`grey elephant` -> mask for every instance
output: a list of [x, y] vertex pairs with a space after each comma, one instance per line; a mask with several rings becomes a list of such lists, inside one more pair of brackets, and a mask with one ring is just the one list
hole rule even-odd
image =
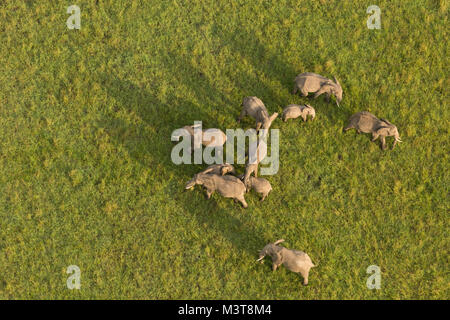
[[[264, 201], [272, 189], [270, 182], [267, 179], [254, 177], [253, 176], [249, 176], [246, 187], [247, 188], [247, 192], [251, 190], [252, 189], [257, 193], [261, 195], [261, 197], [260, 202]], [[240, 175], [239, 177], [242, 181], [244, 176], [245, 175]]]
[[303, 284], [306, 285], [308, 284], [308, 278], [310, 269], [315, 266], [312, 262], [309, 256], [305, 252], [291, 249], [288, 249], [278, 245], [285, 240], [281, 239], [267, 245], [259, 252], [259, 259], [256, 260], [262, 263], [265, 256], [268, 255], [272, 258], [272, 270], [274, 271], [282, 264], [289, 270], [296, 273], [300, 273], [304, 279]]
[[297, 75], [294, 81], [295, 82], [293, 92], [295, 95], [299, 90], [302, 95], [306, 97], [310, 93], [314, 93], [314, 99], [324, 93], [327, 94], [327, 100], [328, 102], [331, 95], [335, 96], [338, 107], [342, 100], [342, 96], [343, 92], [342, 88], [338, 80], [334, 76], [334, 81], [317, 74], [308, 72]]
[[189, 126], [185, 126], [180, 129], [184, 129], [184, 134], [179, 135], [178, 137], [183, 136], [191, 136], [191, 145], [190, 152], [201, 147], [201, 145], [205, 146], [214, 147], [219, 147], [225, 144], [227, 137], [225, 133], [221, 130], [216, 128], [212, 128], [198, 132], [201, 134], [198, 141], [195, 140], [194, 136], [196, 125]]
[[244, 195], [246, 192], [246, 188], [244, 184], [241, 180], [236, 177], [229, 175], [221, 176], [213, 174], [198, 173], [186, 184], [185, 189], [190, 189], [197, 185], [203, 185], [206, 189], [206, 194], [208, 199], [210, 199], [211, 195], [216, 191], [224, 197], [228, 198], [232, 198], [236, 201], [240, 202], [244, 208], [247, 208], [248, 206], [245, 200]]
[[386, 144], [385, 137], [394, 136], [394, 143], [392, 147], [393, 150], [397, 142], [402, 142], [399, 136], [399, 133], [397, 127], [388, 121], [384, 119], [380, 119], [371, 113], [366, 111], [362, 111], [354, 114], [349, 119], [348, 125], [344, 128], [344, 132], [349, 130], [353, 128], [357, 130], [358, 133], [372, 133], [372, 141], [374, 141], [380, 137], [381, 142], [381, 146], [384, 151], [386, 148]]
[[307, 104], [303, 105], [291, 104], [284, 108], [282, 115], [282, 119], [285, 123], [288, 119], [293, 119], [297, 118], [301, 116], [303, 120], [303, 121], [307, 121], [308, 117], [309, 116], [310, 116], [312, 121], [315, 117], [316, 113], [315, 114], [315, 109], [311, 106]]
[[246, 115], [248, 115], [256, 120], [256, 132], [261, 128], [268, 130], [275, 119], [279, 115], [276, 112], [270, 116], [265, 106], [262, 101], [258, 98], [254, 96], [244, 97], [242, 104], [242, 111], [237, 120], [238, 124]]
[[232, 175], [236, 174], [236, 172], [234, 166], [228, 163], [223, 163], [225, 164], [213, 164], [209, 166], [204, 170], [201, 172], [199, 173], [210, 174], [214, 174], [223, 176], [229, 173], [234, 174]]

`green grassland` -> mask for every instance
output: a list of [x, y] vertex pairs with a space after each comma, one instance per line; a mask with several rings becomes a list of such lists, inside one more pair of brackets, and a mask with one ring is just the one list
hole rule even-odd
[[[449, 69], [448, 24], [449, 2], [445, 0], [277, 1], [150, 1], [100, 0], [94, 1], [1, 1], [0, 13], [0, 298], [81, 299], [107, 298], [170, 299], [398, 299], [449, 298], [449, 192], [448, 107]], [[311, 103], [318, 114], [313, 122], [275, 120], [271, 128], [280, 129], [280, 167], [277, 175], [267, 176], [274, 189], [263, 204], [253, 192], [247, 195], [248, 210], [216, 194], [208, 201], [200, 187], [185, 192], [184, 184], [206, 165], [176, 165], [171, 162], [171, 131], [202, 119], [204, 128], [249, 128], [255, 125], [250, 117], [236, 124], [243, 96], [260, 96], [271, 114], [292, 103]], [[309, 286], [302, 286], [300, 276], [282, 268], [273, 273], [268, 257], [264, 264], [255, 263], [258, 252], [266, 243], [285, 238], [285, 246], [306, 251], [319, 266], [311, 270]], [[365, 109], [396, 124], [403, 142], [394, 149], [384, 151], [365, 134], [341, 133], [350, 114]], [[291, 94], [295, 75], [308, 71], [337, 77], [345, 91], [340, 109], [321, 98], [312, 100]], [[368, 265], [378, 265], [382, 272], [381, 290], [369, 290], [366, 285]], [[81, 8], [81, 30], [68, 30], [66, 7], [74, 3]], [[374, 3], [381, 8], [381, 30], [368, 30], [366, 8]], [[81, 290], [68, 290], [66, 268], [72, 264], [81, 268]]]

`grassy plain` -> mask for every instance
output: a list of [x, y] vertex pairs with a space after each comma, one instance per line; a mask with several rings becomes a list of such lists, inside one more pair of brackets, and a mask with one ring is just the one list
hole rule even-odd
[[[81, 299], [107, 298], [166, 299], [402, 299], [449, 298], [448, 154], [449, 98], [448, 0], [366, 1], [159, 1], [98, 0], [84, 1], [2, 1], [0, 11], [0, 298]], [[274, 189], [263, 204], [253, 192], [246, 196], [249, 208], [245, 210], [216, 194], [208, 202], [200, 188], [185, 193], [184, 184], [205, 165], [174, 165], [169, 157], [173, 146], [170, 137], [172, 130], [202, 119], [204, 127], [235, 128], [243, 96], [258, 95], [272, 114], [288, 104], [309, 102], [317, 109], [316, 121], [304, 123], [295, 119], [285, 124], [278, 118], [271, 127], [280, 129], [280, 169], [276, 175], [267, 177]], [[284, 237], [287, 247], [305, 250], [319, 266], [311, 271], [309, 287], [301, 286], [301, 277], [283, 268], [272, 274], [268, 258], [263, 265], [255, 263], [258, 251], [268, 242]], [[393, 150], [382, 151], [367, 135], [358, 135], [353, 131], [343, 134], [342, 129], [351, 113], [367, 110], [396, 124], [403, 142]], [[321, 98], [314, 101], [290, 94], [296, 74], [308, 71], [337, 77], [345, 90], [340, 109]], [[382, 270], [381, 290], [370, 290], [366, 286], [366, 267], [377, 264]], [[66, 289], [66, 268], [72, 264], [81, 268], [81, 290]], [[74, 3], [81, 8], [81, 30], [68, 30], [66, 7]], [[366, 7], [374, 4], [381, 8], [381, 30], [368, 30]], [[248, 129], [255, 124], [249, 118], [239, 125]]]

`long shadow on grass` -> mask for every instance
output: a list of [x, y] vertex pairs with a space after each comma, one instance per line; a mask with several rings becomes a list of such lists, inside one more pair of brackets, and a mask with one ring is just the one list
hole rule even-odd
[[[206, 166], [192, 165], [174, 165], [170, 157], [173, 144], [170, 140], [171, 131], [186, 125], [193, 124], [194, 120], [203, 120], [203, 128], [215, 127], [224, 130], [223, 124], [218, 122], [217, 113], [224, 112], [232, 117], [231, 124], [240, 111], [238, 107], [242, 101], [229, 101], [224, 93], [217, 89], [213, 82], [208, 79], [199, 68], [192, 65], [189, 57], [180, 51], [168, 54], [165, 69], [165, 79], [170, 85], [175, 86], [182, 84], [190, 89], [190, 101], [173, 94], [163, 98], [159, 97], [160, 92], [151, 83], [141, 87], [129, 80], [123, 79], [113, 74], [107, 75], [102, 80], [104, 86], [117, 103], [114, 110], [108, 114], [100, 126], [104, 126], [112, 138], [119, 144], [125, 147], [131, 156], [144, 166], [153, 168], [155, 179], [164, 180], [164, 176], [169, 173], [179, 177], [179, 192], [183, 192], [184, 183]], [[285, 61], [282, 55], [267, 49], [260, 41], [240, 28], [231, 33], [216, 27], [217, 35], [237, 54], [253, 64], [257, 74], [246, 73], [244, 83], [232, 79], [237, 89], [245, 95], [256, 95], [269, 102], [268, 108], [270, 113], [278, 111], [275, 106], [282, 107], [300, 99], [292, 95], [287, 99], [282, 98], [275, 91], [260, 80], [261, 73], [269, 79], [279, 81], [286, 90], [292, 90], [294, 78], [298, 71]], [[236, 247], [254, 254], [255, 247], [252, 243], [265, 244], [266, 240], [261, 237], [264, 233], [254, 228], [244, 228], [240, 220], [233, 216], [228, 208], [223, 208], [213, 199], [206, 204], [210, 212], [203, 212], [190, 201], [183, 202], [186, 212], [192, 212], [200, 225], [204, 225], [227, 238]], [[334, 121], [335, 116], [339, 118], [346, 115], [328, 110], [323, 112]], [[314, 62], [307, 57], [303, 57], [304, 63], [312, 68]], [[182, 198], [168, 191], [167, 195], [178, 200]], [[237, 205], [230, 210], [243, 210]], [[234, 226], [231, 230], [227, 226]]]
[[[177, 97], [169, 99], [165, 104], [158, 99], [157, 94], [136, 85], [131, 81], [113, 76], [102, 78], [103, 86], [108, 89], [108, 94], [116, 100], [116, 106], [98, 125], [103, 127], [117, 144], [124, 146], [129, 154], [143, 166], [153, 168], [154, 181], [164, 181], [164, 175], [173, 174], [177, 176], [179, 181], [176, 192], [168, 190], [167, 195], [179, 201], [184, 199], [183, 206], [185, 212], [197, 220], [201, 226], [206, 224], [208, 229], [221, 234], [226, 238], [237, 248], [255, 254], [255, 250], [266, 242], [261, 238], [262, 232], [254, 228], [244, 227], [242, 222], [231, 213], [235, 212], [241, 212], [240, 204], [234, 204], [231, 199], [226, 199], [233, 205], [230, 209], [221, 207], [213, 198], [209, 200], [205, 199], [207, 210], [198, 207], [189, 197], [196, 196], [204, 197], [204, 192], [200, 196], [197, 191], [185, 197], [184, 185], [193, 175], [206, 167], [206, 165], [175, 165], [171, 159], [171, 152], [174, 145], [170, 140], [171, 133], [176, 129], [194, 123], [194, 120], [203, 120], [203, 128], [212, 127], [224, 128], [200, 105]], [[201, 95], [206, 94], [219, 97], [224, 96], [217, 92], [212, 85], [205, 81], [196, 93], [201, 101]], [[185, 68], [189, 74], [195, 74], [196, 70], [189, 70]], [[253, 246], [249, 239], [253, 239], [256, 246]], [[137, 118], [138, 122], [131, 120]], [[152, 135], [147, 132], [157, 133]]]

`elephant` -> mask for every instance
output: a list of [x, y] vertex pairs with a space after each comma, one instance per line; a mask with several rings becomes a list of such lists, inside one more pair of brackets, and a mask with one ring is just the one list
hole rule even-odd
[[309, 256], [305, 252], [291, 249], [288, 249], [278, 245], [280, 243], [284, 241], [284, 239], [281, 239], [267, 245], [259, 252], [259, 257], [256, 261], [261, 261], [262, 264], [265, 256], [268, 255], [272, 258], [272, 270], [274, 271], [282, 264], [289, 270], [296, 273], [300, 273], [304, 279], [303, 284], [306, 285], [308, 284], [308, 280], [309, 272], [312, 267], [317, 267], [312, 262]]
[[[247, 184], [247, 193], [251, 189], [255, 190], [255, 192], [261, 195], [261, 197], [260, 202], [264, 201], [272, 189], [270, 182], [267, 179], [254, 177], [250, 175]], [[240, 175], [239, 177], [242, 181], [244, 176], [245, 175]]]
[[[185, 126], [180, 129], [183, 129], [183, 133], [179, 135], [176, 135], [173, 137], [190, 136], [191, 140], [191, 146], [189, 150], [190, 154], [194, 150], [200, 148], [203, 144], [203, 146], [214, 147], [219, 147], [225, 144], [227, 137], [225, 133], [221, 130], [216, 128], [211, 128], [204, 130], [201, 129], [201, 126], [195, 125]], [[199, 136], [198, 141], [196, 140], [194, 134], [197, 127], [199, 131]]]
[[273, 121], [277, 118], [278, 115], [277, 111], [270, 116], [265, 106], [262, 101], [258, 98], [254, 96], [244, 97], [242, 104], [243, 109], [237, 120], [238, 124], [247, 114], [256, 120], [256, 130], [258, 133], [260, 128], [267, 130], [269, 129]]
[[344, 128], [344, 132], [349, 130], [353, 128], [357, 130], [358, 133], [372, 133], [372, 141], [374, 141], [380, 137], [381, 143], [381, 147], [384, 151], [387, 147], [386, 144], [385, 137], [394, 136], [394, 143], [392, 147], [393, 150], [397, 142], [402, 142], [399, 136], [399, 133], [397, 127], [388, 121], [384, 119], [379, 119], [374, 115], [367, 111], [363, 111], [354, 114], [350, 117], [348, 125]]
[[311, 106], [306, 104], [304, 105], [291, 104], [284, 108], [282, 115], [282, 119], [285, 123], [288, 119], [294, 119], [299, 117], [300, 116], [302, 117], [303, 121], [307, 121], [308, 116], [311, 116], [311, 120], [315, 119], [316, 112], [315, 114], [315, 109]]
[[327, 102], [332, 94], [335, 96], [338, 107], [342, 100], [342, 96], [343, 92], [342, 88], [338, 80], [334, 77], [334, 81], [314, 73], [307, 72], [297, 75], [294, 81], [295, 83], [294, 88], [292, 93], [296, 94], [299, 90], [305, 98], [310, 93], [315, 93], [314, 98], [316, 98], [325, 92], [327, 95]]
[[241, 180], [236, 177], [229, 175], [221, 176], [213, 174], [198, 173], [186, 184], [185, 189], [190, 189], [197, 185], [203, 185], [206, 189], [206, 194], [208, 199], [210, 199], [211, 195], [216, 191], [224, 197], [228, 198], [232, 198], [236, 201], [240, 202], [244, 208], [247, 208], [248, 206], [245, 200], [244, 195], [246, 192], [246, 188], [244, 184]]

